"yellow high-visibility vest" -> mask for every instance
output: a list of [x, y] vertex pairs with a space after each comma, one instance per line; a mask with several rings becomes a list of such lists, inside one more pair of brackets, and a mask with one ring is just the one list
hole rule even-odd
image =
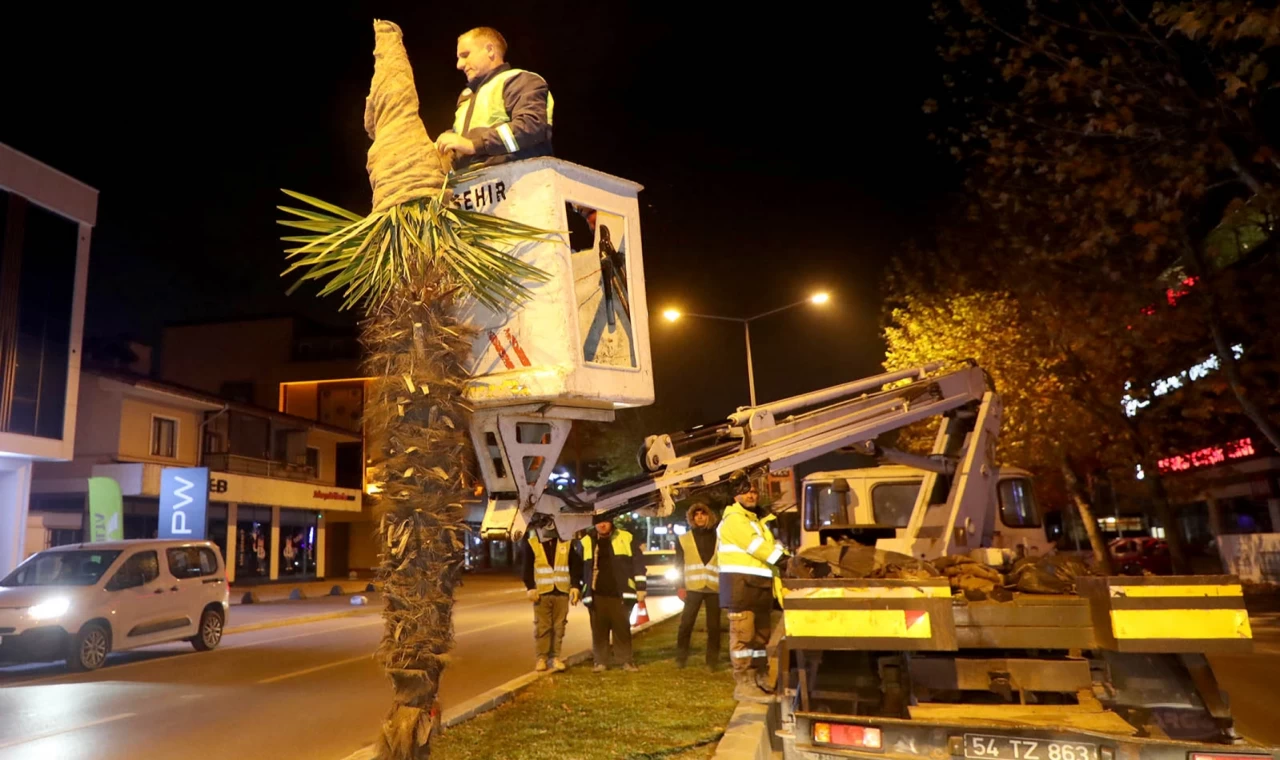
[[679, 537], [680, 542], [684, 552], [684, 583], [687, 590], [717, 592], [719, 587], [718, 553], [713, 553], [713, 557], [707, 563], [703, 564], [691, 529]]
[[557, 590], [568, 594], [570, 587], [569, 557], [570, 542], [557, 540], [554, 566], [549, 562], [541, 542], [537, 540], [536, 532], [531, 532], [529, 539], [533, 557], [536, 590], [541, 595]]
[[[505, 83], [514, 76], [525, 71], [512, 68], [497, 74], [480, 86], [479, 90], [474, 92], [467, 88], [456, 111], [453, 130], [456, 134], [465, 135], [466, 129], [480, 127], [497, 128], [504, 145], [508, 151], [513, 153], [520, 149], [513, 132], [507, 125], [511, 120], [505, 106], [504, 89]], [[553, 125], [553, 97], [548, 91], [547, 100], [547, 126]], [[471, 121], [467, 123], [467, 112], [471, 111]]]
[[[595, 534], [590, 534], [582, 539], [584, 570], [584, 581], [583, 603], [590, 603], [593, 598], [593, 579], [590, 568], [594, 555], [594, 540], [588, 539]], [[615, 527], [612, 533], [611, 543], [615, 557], [632, 557], [631, 546], [634, 538], [629, 532]], [[637, 601], [636, 586], [636, 580], [643, 580], [644, 576], [632, 576], [628, 571], [625, 575], [628, 581], [628, 590], [623, 592], [622, 597], [624, 601], [633, 603]]]
[[784, 548], [776, 543], [773, 535], [766, 524], [775, 517], [770, 515], [762, 519], [736, 502], [727, 507], [717, 528], [718, 541], [717, 554], [720, 573], [738, 573], [770, 578], [775, 576], [774, 564], [785, 552]]

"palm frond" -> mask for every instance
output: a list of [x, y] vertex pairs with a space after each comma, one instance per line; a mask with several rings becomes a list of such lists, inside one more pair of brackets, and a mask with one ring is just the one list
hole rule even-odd
[[291, 262], [282, 275], [302, 273], [289, 289], [290, 294], [306, 281], [326, 280], [319, 294], [343, 293], [342, 308], [380, 305], [400, 287], [410, 287], [414, 276], [437, 266], [466, 295], [498, 312], [529, 298], [528, 283], [548, 281], [548, 274], [511, 254], [518, 246], [540, 242], [559, 233], [477, 212], [461, 211], [449, 205], [447, 191], [398, 205], [386, 211], [363, 217], [334, 205], [292, 190], [282, 191], [317, 210], [280, 205], [276, 208], [295, 217], [277, 220], [280, 225], [312, 234], [282, 236], [282, 242], [302, 244], [285, 250]]

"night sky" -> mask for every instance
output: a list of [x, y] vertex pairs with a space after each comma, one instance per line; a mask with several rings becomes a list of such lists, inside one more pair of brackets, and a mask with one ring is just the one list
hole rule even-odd
[[544, 75], [556, 98], [555, 148], [559, 157], [640, 182], [643, 238], [659, 405], [648, 422], [664, 428], [717, 419], [748, 400], [741, 327], [726, 323], [686, 321], [672, 327], [657, 315], [669, 304], [694, 312], [746, 317], [829, 289], [833, 302], [822, 309], [803, 307], [752, 325], [758, 393], [762, 402], [878, 372], [881, 268], [907, 236], [927, 231], [933, 209], [956, 182], [952, 165], [924, 139], [929, 128], [919, 104], [937, 90], [934, 39], [926, 2], [862, 3], [846, 18], [819, 16], [814, 5], [780, 5], [758, 14], [688, 10], [693, 3], [414, 3], [283, 6], [275, 3], [177, 5], [158, 15], [127, 15], [116, 5], [77, 10], [50, 2], [0, 10], [0, 69], [4, 74], [0, 140], [101, 190], [98, 225], [94, 233], [86, 330], [89, 336], [129, 335], [153, 343], [165, 322], [294, 312], [338, 322], [337, 299], [319, 302], [302, 292], [286, 298], [276, 214], [280, 186], [297, 189], [363, 212], [369, 208], [362, 112], [372, 67], [372, 18], [399, 22], [415, 69], [424, 122], [433, 136], [449, 125], [463, 76], [453, 69], [455, 37], [476, 24], [494, 25], [509, 38], [508, 61]]

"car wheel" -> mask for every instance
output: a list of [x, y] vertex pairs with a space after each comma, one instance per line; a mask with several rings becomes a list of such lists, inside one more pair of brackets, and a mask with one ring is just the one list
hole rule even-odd
[[91, 623], [84, 626], [71, 640], [65, 666], [70, 670], [76, 672], [93, 671], [103, 666], [111, 649], [110, 633], [106, 627], [97, 623]]
[[219, 644], [223, 635], [224, 623], [222, 612], [209, 608], [202, 613], [197, 634], [191, 640], [193, 647], [198, 651], [208, 651], [216, 648]]

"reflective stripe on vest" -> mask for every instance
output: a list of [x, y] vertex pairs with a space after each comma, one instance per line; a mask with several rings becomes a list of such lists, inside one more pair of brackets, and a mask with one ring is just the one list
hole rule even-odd
[[[462, 92], [464, 96], [456, 110], [453, 130], [456, 134], [463, 135], [470, 129], [481, 127], [496, 127], [507, 152], [516, 152], [520, 148], [509, 125], [510, 117], [505, 108], [504, 86], [507, 80], [525, 71], [513, 68], [495, 75], [474, 93], [468, 88]], [[553, 124], [554, 99], [548, 90], [547, 99], [547, 123], [549, 127]], [[469, 109], [471, 113], [470, 124], [466, 123]], [[470, 104], [475, 99], [474, 109]]]
[[541, 595], [557, 590], [567, 593], [570, 589], [569, 556], [570, 542], [557, 540], [554, 567], [549, 563], [542, 543], [537, 540], [536, 532], [531, 532], [529, 539], [533, 557], [536, 590]]
[[[592, 598], [594, 578], [591, 564], [594, 556], [594, 540], [590, 540], [584, 536], [582, 540], [585, 583], [583, 598], [583, 603], [589, 603]], [[624, 530], [614, 528], [612, 535], [611, 543], [615, 557], [631, 557], [632, 534]], [[622, 599], [627, 600], [636, 600], [636, 580], [644, 580], [646, 576], [637, 576], [633, 578], [627, 574], [629, 590], [622, 593]]]
[[691, 591], [718, 591], [719, 582], [718, 554], [714, 554], [709, 563], [703, 564], [692, 531], [688, 531], [680, 536], [679, 540], [684, 551], [685, 564], [683, 569], [686, 588]]
[[[771, 515], [762, 519], [736, 502], [727, 507], [717, 528], [718, 543], [717, 552], [720, 573], [738, 573], [768, 578], [774, 577], [774, 571], [771, 565], [779, 559], [783, 553], [783, 546], [775, 544], [772, 534], [763, 525], [774, 517]], [[724, 538], [723, 528], [739, 518], [744, 519], [755, 534], [749, 542], [747, 547], [741, 547]], [[765, 545], [770, 545], [769, 563], [756, 558], [751, 552]]]

